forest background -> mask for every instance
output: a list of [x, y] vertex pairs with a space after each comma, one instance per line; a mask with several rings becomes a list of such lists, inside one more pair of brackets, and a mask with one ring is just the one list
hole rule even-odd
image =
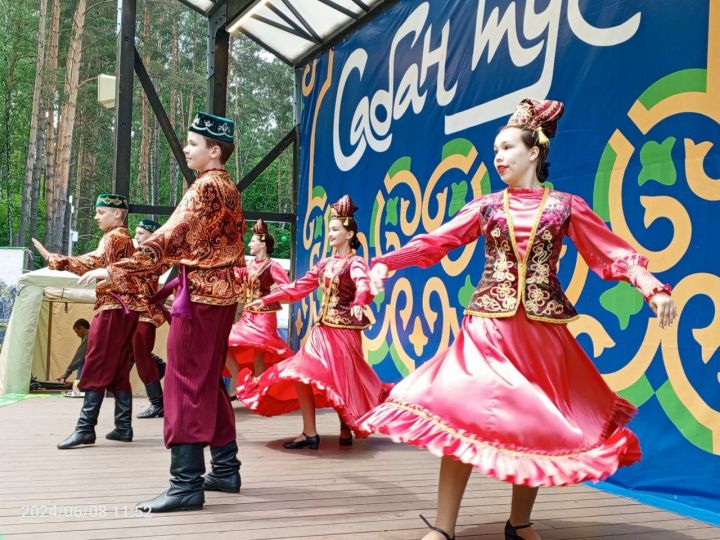
[[[114, 109], [107, 109], [97, 102], [97, 75], [115, 73], [117, 42], [117, 0], [0, 0], [0, 18], [6, 33], [0, 43], [0, 246], [30, 246], [31, 236], [40, 239], [51, 252], [67, 253], [69, 230], [79, 231], [73, 254], [94, 250], [101, 233], [93, 220], [95, 195], [112, 190]], [[136, 45], [180, 140], [184, 140], [186, 129], [196, 111], [206, 110], [207, 19], [175, 0], [139, 0], [137, 10]], [[245, 37], [231, 37], [229, 65], [227, 115], [236, 121], [236, 151], [226, 166], [237, 182], [292, 128], [293, 69], [269, 55]], [[136, 204], [176, 205], [185, 190], [185, 182], [140, 85], [135, 78], [130, 198]], [[289, 147], [243, 194], [244, 209], [292, 213], [292, 153]], [[289, 224], [270, 224], [276, 239], [275, 257], [289, 257], [291, 240]], [[131, 215], [128, 221], [132, 232], [143, 215]], [[42, 266], [42, 259], [35, 256], [35, 267]], [[153, 216], [162, 223], [167, 217]], [[71, 213], [70, 195], [75, 211]]]

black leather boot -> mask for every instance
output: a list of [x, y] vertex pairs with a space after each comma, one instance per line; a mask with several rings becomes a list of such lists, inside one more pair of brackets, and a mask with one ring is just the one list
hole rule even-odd
[[150, 418], [161, 418], [164, 416], [163, 395], [162, 387], [159, 381], [155, 381], [145, 385], [147, 395], [151, 405], [145, 410], [137, 414], [137, 418], [141, 419]]
[[138, 504], [136, 509], [146, 512], [159, 513], [177, 511], [201, 510], [204, 504], [203, 475], [205, 469], [202, 444], [184, 444], [171, 446], [170, 488], [166, 491], [153, 499]]
[[237, 458], [238, 448], [235, 440], [221, 447], [211, 447], [211, 462], [212, 470], [204, 477], [204, 491], [218, 491], [226, 493], [239, 493], [241, 485], [241, 480], [239, 471], [241, 463]]
[[151, 355], [156, 364], [157, 364], [159, 372], [159, 380], [163, 379], [166, 369], [166, 362], [162, 361], [164, 360], [158, 356], [154, 354]]
[[95, 427], [104, 395], [104, 391], [86, 391], [85, 394], [83, 404], [74, 432], [63, 441], [57, 444], [57, 449], [69, 449], [81, 445], [94, 444], [96, 440]]
[[133, 438], [133, 431], [131, 425], [132, 403], [132, 393], [125, 391], [119, 391], [114, 393], [115, 399], [115, 429], [107, 434], [106, 439], [124, 442], [131, 442]]

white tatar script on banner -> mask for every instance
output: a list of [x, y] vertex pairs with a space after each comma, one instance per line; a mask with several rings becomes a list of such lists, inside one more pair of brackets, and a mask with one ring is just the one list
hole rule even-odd
[[416, 114], [422, 111], [426, 100], [426, 91], [420, 89], [426, 82], [430, 67], [437, 65], [437, 80], [435, 100], [441, 105], [449, 104], [455, 95], [457, 84], [448, 89], [445, 85], [445, 66], [450, 29], [449, 22], [445, 24], [441, 32], [441, 40], [437, 48], [431, 49], [432, 24], [426, 29], [423, 39], [423, 51], [420, 65], [413, 63], [407, 67], [396, 85], [395, 58], [398, 45], [404, 38], [411, 37], [411, 48], [418, 42], [429, 12], [429, 4], [425, 2], [417, 7], [399, 28], [392, 39], [388, 61], [388, 89], [379, 89], [370, 97], [364, 95], [356, 105], [351, 122], [348, 143], [354, 150], [348, 156], [343, 153], [340, 137], [340, 112], [345, 88], [349, 77], [356, 69], [361, 81], [368, 58], [367, 52], [361, 48], [356, 49], [348, 58], [343, 67], [339, 80], [333, 120], [333, 144], [335, 160], [340, 170], [346, 171], [354, 167], [362, 156], [367, 146], [377, 152], [384, 152], [390, 146], [392, 139], [391, 127], [392, 121], [401, 118], [410, 107]]
[[[354, 85], [361, 81], [368, 61], [368, 52], [360, 47], [350, 54], [341, 71], [335, 103], [333, 121], [333, 146], [334, 158], [339, 169], [345, 171], [352, 169], [361, 159], [368, 146], [377, 153], [386, 152], [392, 141], [392, 121], [400, 119], [410, 108], [418, 115], [426, 104], [429, 68], [436, 66], [436, 81], [435, 101], [441, 108], [451, 103], [457, 92], [457, 82], [448, 88], [446, 81], [446, 65], [450, 35], [450, 20], [443, 25], [438, 46], [431, 48], [431, 42], [435, 42], [432, 23], [425, 27], [429, 12], [429, 2], [423, 2], [412, 12], [393, 35], [387, 61], [387, 88], [379, 88], [370, 96], [364, 96], [356, 103], [347, 134], [340, 122], [341, 109], [348, 105], [343, 99], [348, 81], [356, 70], [358, 75], [352, 79]], [[519, 25], [516, 1], [511, 1], [502, 16], [497, 6], [486, 16], [485, 0], [478, 0], [471, 66], [471, 71], [479, 71], [480, 61], [487, 50], [487, 64], [492, 61], [499, 46], [506, 38], [512, 64], [517, 67], [527, 66], [544, 54], [542, 73], [536, 82], [483, 103], [445, 116], [445, 134], [451, 134], [473, 127], [509, 114], [520, 100], [528, 96], [539, 98], [547, 97], [553, 78], [558, 36], [563, 4], [563, 0], [549, 0], [544, 10], [536, 13], [534, 0], [527, 0]], [[566, 17], [571, 30], [576, 37], [592, 46], [612, 46], [629, 40], [639, 29], [641, 14], [637, 13], [619, 25], [600, 29], [587, 22], [580, 11], [579, 0], [568, 0]], [[396, 56], [400, 42], [405, 40], [404, 46], [415, 47], [422, 35], [422, 54], [419, 62], [406, 65], [402, 73], [397, 73]], [[545, 36], [538, 42], [524, 48], [518, 37], [519, 27], [526, 42]], [[352, 149], [347, 155], [342, 148]]]

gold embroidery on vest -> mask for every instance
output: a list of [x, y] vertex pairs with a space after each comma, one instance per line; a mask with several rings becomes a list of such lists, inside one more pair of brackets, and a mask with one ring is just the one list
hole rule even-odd
[[[261, 283], [259, 279], [262, 273], [266, 271], [272, 262], [271, 258], [266, 258], [261, 264], [256, 271], [252, 272], [252, 265], [248, 270], [246, 277], [245, 297], [247, 304], [263, 296], [263, 292], [261, 289]], [[257, 309], [246, 309], [250, 312], [257, 313], [268, 313], [277, 311], [280, 309], [271, 309], [275, 306], [270, 305]]]
[[[547, 283], [550, 270], [548, 262], [552, 249], [546, 249], [547, 245], [552, 246], [552, 234], [546, 230], [542, 237], [544, 241], [538, 246], [534, 246], [539, 224], [544, 213], [550, 190], [549, 186], [545, 186], [531, 229], [524, 257], [519, 256], [512, 217], [509, 207], [509, 189], [503, 191], [503, 209], [508, 229], [509, 240], [498, 241], [502, 234], [501, 229], [497, 226], [489, 233], [495, 246], [495, 259], [493, 263], [493, 279], [501, 282], [491, 287], [489, 292], [473, 299], [473, 303], [485, 311], [481, 312], [470, 309], [465, 310], [465, 314], [487, 317], [510, 317], [516, 314], [520, 301], [524, 304], [529, 316], [531, 306], [538, 307], [548, 299], [549, 294], [536, 287], [534, 283], [542, 283], [544, 278]], [[518, 278], [517, 289], [512, 285], [516, 278], [510, 271], [515, 263], [507, 258], [511, 248], [518, 265]], [[528, 278], [528, 259], [532, 251], [533, 255], [531, 262], [531, 274]], [[557, 304], [562, 312], [562, 306], [556, 302], [551, 302], [551, 309], [555, 310]], [[539, 269], [540, 277], [532, 275]]]
[[[321, 278], [323, 282], [323, 296], [320, 316], [317, 318], [321, 321], [329, 320], [337, 322], [339, 317], [337, 306], [339, 302], [339, 275], [336, 266], [328, 264], [325, 269]], [[326, 284], [329, 279], [329, 286]]]
[[339, 259], [334, 258], [329, 260], [324, 270], [318, 277], [323, 292], [323, 296], [318, 317], [318, 324], [322, 324], [329, 327], [355, 329], [364, 329], [368, 327], [368, 324], [358, 324], [358, 321], [348, 315], [344, 315], [337, 307], [340, 301], [340, 279], [356, 254], [352, 250], [345, 258]]
[[[509, 194], [508, 189], [504, 190], [503, 195], [503, 203], [505, 215], [507, 220], [510, 239], [514, 254], [517, 261], [519, 261], [518, 286], [518, 295], [520, 300], [526, 307], [526, 312], [529, 303], [534, 303], [540, 299], [536, 293], [533, 298], [527, 298], [526, 291], [526, 284], [531, 283], [527, 278], [527, 262], [530, 254], [534, 246], [537, 229], [545, 209], [545, 205], [549, 194], [549, 187], [545, 185], [542, 198], [537, 211], [529, 236], [526, 249], [523, 257], [520, 257], [516, 239], [514, 226], [509, 206]], [[540, 290], [540, 297], [544, 296]], [[517, 301], [514, 309], [517, 310]], [[534, 277], [530, 275], [530, 281]]]

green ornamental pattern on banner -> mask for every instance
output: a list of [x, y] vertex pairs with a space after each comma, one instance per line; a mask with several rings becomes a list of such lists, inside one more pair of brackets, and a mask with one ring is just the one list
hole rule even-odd
[[[656, 140], [651, 137], [654, 126], [679, 114], [700, 114], [717, 120], [720, 116], [720, 107], [698, 98], [708, 95], [708, 74], [706, 69], [686, 69], [668, 75], [660, 79], [641, 94], [628, 116], [634, 127], [647, 136], [636, 144], [618, 129], [603, 151], [595, 178], [593, 201], [594, 210], [616, 230], [626, 229], [623, 205], [618, 205], [618, 192], [624, 180], [632, 180], [633, 172], [628, 165], [637, 153], [640, 165], [636, 180], [638, 186], [644, 187], [649, 181], [672, 188], [680, 178], [686, 178], [689, 186], [696, 196], [709, 200], [720, 200], [719, 180], [711, 179], [703, 169], [703, 161], [712, 143], [671, 136]], [[693, 385], [679, 356], [676, 345], [678, 328], [678, 324], [667, 332], [655, 346], [641, 349], [629, 365], [623, 366], [623, 372], [631, 375], [620, 382], [620, 378], [609, 373], [610, 379], [619, 381], [612, 387], [638, 408], [655, 397], [667, 416], [681, 434], [692, 444], [708, 453], [720, 454], [719, 412], [705, 402], [701, 391]], [[646, 249], [633, 239], [636, 247], [657, 262], [655, 271], [681, 263], [687, 255], [692, 229], [693, 219], [681, 201], [673, 197], [652, 203], [661, 197], [641, 197], [640, 203], [646, 208], [645, 226], [662, 217], [672, 223], [674, 235], [669, 245], [659, 254]], [[638, 292], [626, 283], [620, 283], [608, 288], [600, 297], [601, 306], [616, 316], [621, 329], [627, 328], [630, 318], [640, 312], [644, 302]], [[675, 286], [677, 291], [684, 293], [677, 301], [681, 316], [685, 298], [703, 295], [711, 297], [717, 308], [720, 304], [718, 277], [703, 273], [689, 275]], [[703, 359], [706, 363], [720, 344], [705, 332], [696, 332], [694, 336], [703, 351]], [[653, 364], [663, 362], [664, 377], [649, 377], [647, 371]], [[661, 111], [649, 119], [647, 112], [656, 107]], [[669, 102], [673, 104], [666, 112], [661, 105]], [[660, 347], [663, 353], [661, 358], [654, 357]], [[683, 141], [685, 148], [677, 148], [679, 139]], [[678, 171], [677, 163], [684, 164], [684, 170]], [[673, 158], [684, 151], [684, 159]], [[646, 336], [645, 341], [653, 341], [653, 336]], [[715, 373], [715, 378], [720, 381], [720, 374]], [[632, 236], [628, 229], [624, 236]], [[644, 366], [645, 370], [634, 368]]]

